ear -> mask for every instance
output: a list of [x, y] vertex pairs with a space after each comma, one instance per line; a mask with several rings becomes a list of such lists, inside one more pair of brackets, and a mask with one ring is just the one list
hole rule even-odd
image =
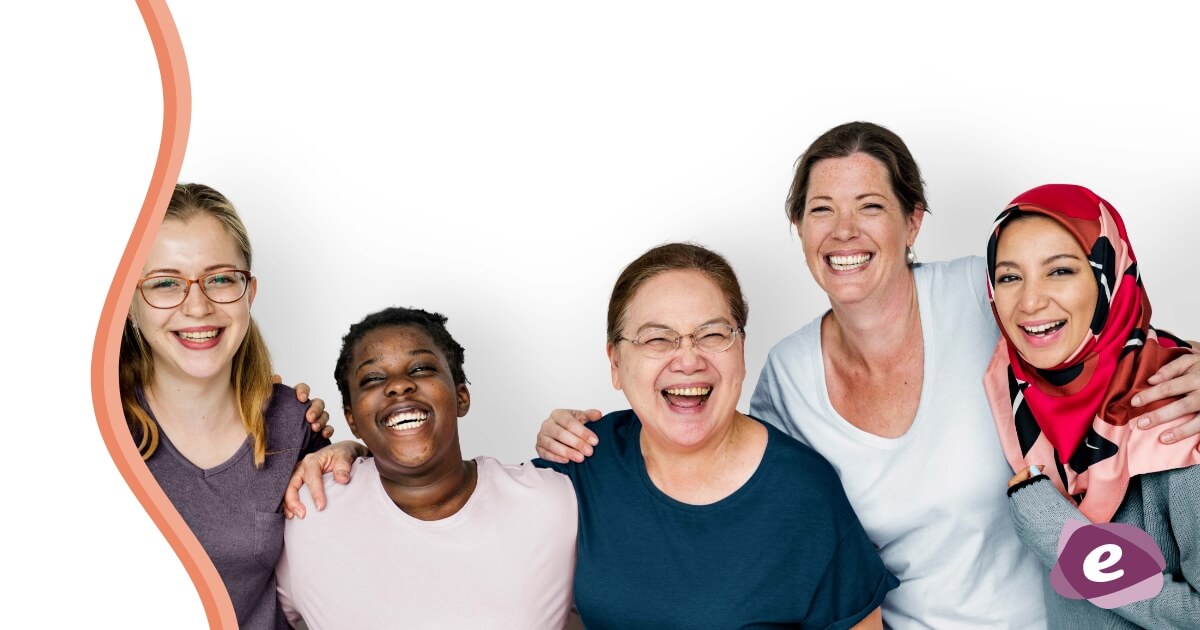
[[257, 284], [257, 277], [251, 277], [250, 282], [247, 293], [247, 297], [248, 301], [247, 303], [248, 307], [252, 305], [256, 294]]
[[618, 352], [615, 344], [609, 342], [606, 346], [606, 352], [609, 359], [610, 365], [612, 384], [614, 389], [621, 390], [620, 378], [619, 377]]
[[907, 243], [910, 247], [914, 244], [921, 227], [925, 214], [924, 205], [920, 203], [915, 204], [913, 213], [907, 218], [908, 222], [908, 234]]
[[353, 435], [360, 440], [363, 438], [357, 433], [356, 424], [350, 407], [347, 406], [343, 408], [344, 417]]
[[464, 383], [456, 386], [457, 408], [457, 416], [460, 418], [465, 416], [469, 411], [471, 399], [467, 385]]

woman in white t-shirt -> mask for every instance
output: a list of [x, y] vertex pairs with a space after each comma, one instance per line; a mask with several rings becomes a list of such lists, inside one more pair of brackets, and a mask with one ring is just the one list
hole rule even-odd
[[[798, 161], [786, 211], [800, 238], [810, 272], [830, 299], [831, 310], [777, 344], [770, 352], [751, 403], [750, 415], [768, 421], [814, 448], [837, 468], [849, 499], [888, 569], [902, 581], [883, 603], [884, 623], [890, 627], [1044, 627], [1041, 566], [1022, 546], [1009, 523], [1004, 486], [1011, 474], [999, 445], [981, 382], [999, 334], [989, 309], [983, 260], [972, 257], [944, 263], [917, 264], [912, 249], [927, 209], [919, 168], [901, 138], [872, 123], [856, 122], [837, 126], [819, 137]], [[599, 411], [556, 410], [544, 424], [538, 438], [538, 455], [553, 461], [581, 460], [597, 442], [583, 423], [600, 417]], [[1168, 365], [1140, 402], [1144, 405], [1164, 397], [1169, 387], [1192, 394], [1134, 420], [1154, 426], [1200, 410], [1200, 368]], [[1200, 419], [1193, 419], [1173, 431], [1176, 440], [1200, 432]], [[1177, 377], [1169, 386], [1162, 383], [1167, 375]]]

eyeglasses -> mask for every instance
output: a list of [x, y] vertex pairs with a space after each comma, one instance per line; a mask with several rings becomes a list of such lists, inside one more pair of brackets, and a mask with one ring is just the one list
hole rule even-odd
[[222, 304], [237, 302], [246, 294], [251, 278], [250, 272], [242, 270], [223, 270], [192, 279], [169, 275], [158, 275], [143, 277], [138, 284], [138, 288], [143, 298], [149, 306], [161, 309], [173, 308], [183, 303], [186, 299], [192, 284], [196, 284], [207, 299], [215, 303]]
[[644, 355], [650, 358], [665, 358], [677, 350], [680, 346], [684, 338], [691, 338], [693, 347], [698, 350], [708, 354], [717, 354], [728, 350], [734, 343], [738, 335], [744, 334], [742, 330], [723, 324], [709, 324], [698, 328], [691, 334], [683, 335], [671, 329], [652, 329], [643, 332], [635, 339], [620, 337], [618, 341], [626, 341], [638, 347]]

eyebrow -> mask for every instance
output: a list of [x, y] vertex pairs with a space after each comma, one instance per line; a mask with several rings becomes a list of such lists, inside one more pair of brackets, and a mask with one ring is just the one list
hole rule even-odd
[[[868, 197], [876, 197], [887, 198], [883, 195], [878, 193], [865, 193], [859, 195], [855, 197], [855, 200], [862, 200]], [[813, 197], [808, 201], [824, 200], [829, 201], [833, 200], [832, 196], [822, 195]]]
[[[1083, 259], [1076, 255], [1068, 253], [1061, 253], [1059, 254], [1052, 255], [1041, 261], [1041, 265], [1047, 265], [1059, 259], [1068, 259], [1083, 262]], [[997, 261], [995, 265], [997, 267], [1005, 266], [1006, 267], [1019, 268], [1019, 265], [1011, 261]]]
[[[654, 322], [648, 322], [637, 329], [635, 332], [640, 333], [647, 330], [661, 329], [662, 330], [670, 330], [679, 333], [669, 326]], [[723, 324], [730, 325], [727, 319], [723, 317], [717, 317], [702, 323], [695, 327], [698, 328], [713, 324]]]
[[[236, 265], [225, 263], [218, 263], [207, 267], [202, 270], [202, 275], [206, 275], [211, 272], [224, 269], [235, 270], [240, 268]], [[184, 272], [174, 268], [156, 268], [145, 273], [146, 276], [167, 274], [174, 275], [180, 275]]]
[[[356, 366], [354, 373], [356, 374], [364, 368], [378, 363], [379, 359], [374, 357], [371, 357], [363, 361]], [[419, 348], [409, 352], [407, 356], [412, 357], [422, 355], [430, 355], [436, 357], [436, 355], [431, 349]]]

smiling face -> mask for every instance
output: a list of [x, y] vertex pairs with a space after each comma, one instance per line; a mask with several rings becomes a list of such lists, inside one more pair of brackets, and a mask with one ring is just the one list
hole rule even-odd
[[922, 208], [907, 214], [893, 191], [887, 167], [880, 161], [864, 153], [856, 153], [847, 157], [823, 159], [814, 165], [810, 174], [804, 209], [795, 225], [804, 249], [807, 264], [814, 278], [834, 303], [849, 304], [868, 298], [884, 287], [896, 285], [908, 272], [906, 250], [916, 239], [923, 217]]
[[1014, 220], [1003, 228], [997, 244], [994, 284], [994, 303], [1002, 327], [1018, 353], [1033, 367], [1045, 369], [1057, 367], [1079, 348], [1090, 328], [1098, 298], [1098, 286], [1083, 249], [1072, 235], [1055, 220], [1033, 214]]
[[[733, 421], [745, 374], [743, 338], [738, 334], [729, 350], [715, 354], [708, 354], [695, 349], [690, 338], [681, 340], [680, 347], [665, 357], [656, 359], [645, 356], [640, 348], [626, 340], [608, 346], [613, 385], [624, 393], [643, 425], [643, 432], [649, 438], [680, 448], [700, 447]], [[626, 309], [622, 337], [632, 339], [651, 329], [669, 329], [687, 336], [703, 325], [715, 323], [735, 326], [727, 298], [715, 282], [702, 272], [674, 270], [661, 273], [645, 281], [635, 292]]]
[[355, 344], [347, 370], [349, 405], [344, 410], [350, 429], [372, 450], [380, 474], [386, 479], [419, 476], [462, 464], [456, 420], [468, 412], [471, 397], [465, 384], [456, 385], [447, 359], [427, 332], [418, 327], [405, 325], [376, 328], [367, 333]]
[[[245, 337], [250, 321], [250, 307], [256, 291], [256, 280], [252, 279], [245, 296], [235, 302], [221, 305], [210, 301], [195, 284], [191, 286], [183, 303], [173, 308], [161, 309], [148, 306], [140, 292], [136, 292], [130, 308], [130, 317], [150, 348], [156, 376], [187, 380], [230, 379], [233, 358]], [[143, 269], [142, 276], [166, 274], [194, 279], [220, 270], [245, 269], [247, 264], [236, 243], [221, 222], [209, 215], [201, 214], [186, 220], [168, 219], [163, 222]]]

